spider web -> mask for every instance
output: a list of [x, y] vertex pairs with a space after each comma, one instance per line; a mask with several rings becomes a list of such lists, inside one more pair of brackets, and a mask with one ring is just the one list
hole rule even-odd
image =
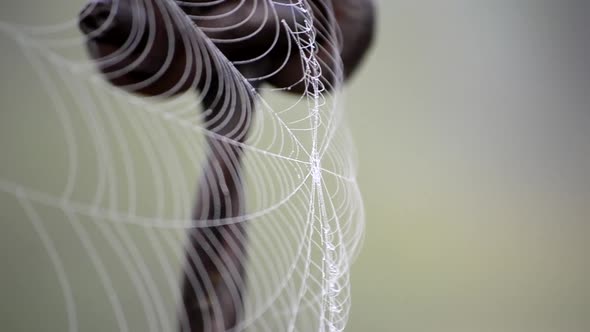
[[[224, 31], [237, 31], [251, 16], [227, 26], [206, 28], [193, 23], [192, 28], [206, 43], [189, 42], [197, 48], [211, 47], [211, 61], [200, 64], [204, 72], [215, 63], [223, 70], [223, 75], [241, 83], [224, 85], [227, 106], [219, 121], [232, 112], [248, 93], [254, 95], [256, 107], [252, 125], [244, 142], [228, 139], [228, 143], [243, 148], [245, 212], [229, 218], [195, 219], [191, 216], [199, 177], [207, 176], [202, 169], [207, 156], [206, 138], [224, 139], [206, 121], [207, 110], [202, 110], [203, 93], [188, 92], [172, 98], [139, 97], [108, 84], [84, 51], [84, 40], [78, 29], [76, 14], [83, 4], [64, 0], [31, 4], [39, 13], [35, 23], [3, 15], [0, 24], [3, 52], [2, 71], [5, 78], [2, 97], [7, 106], [0, 115], [4, 135], [0, 148], [4, 161], [0, 173], [0, 197], [15, 201], [21, 217], [9, 221], [14, 226], [29, 223], [53, 268], [44, 278], [54, 278], [62, 297], [49, 300], [61, 308], [63, 330], [167, 331], [176, 329], [178, 306], [181, 296], [179, 284], [187, 230], [197, 227], [206, 230], [211, 227], [248, 223], [245, 249], [247, 285], [242, 316], [234, 331], [343, 331], [350, 308], [349, 268], [362, 239], [363, 221], [362, 204], [355, 177], [356, 167], [352, 144], [342, 117], [341, 64], [337, 61], [329, 65], [337, 78], [330, 89], [324, 87], [316, 38], [320, 35], [338, 48], [337, 30], [329, 20], [313, 20], [311, 6], [330, 6], [330, 2], [308, 2], [255, 0], [255, 7], [270, 18], [281, 5], [306, 18], [303, 25], [280, 22], [274, 38], [285, 38], [301, 53], [306, 94], [284, 96], [290, 86], [253, 89], [251, 84], [274, 74], [279, 68], [270, 68], [265, 76], [243, 77], [235, 67], [257, 61], [269, 54], [263, 48], [257, 57], [230, 61], [215, 47], [255, 37], [257, 31], [225, 40], [206, 37]], [[221, 1], [189, 2], [165, 0], [158, 3], [177, 15], [170, 18], [180, 21], [218, 21], [230, 14], [202, 17], [190, 14], [193, 7], [215, 6]], [[224, 199], [225, 192], [210, 192], [212, 199]], [[246, 2], [236, 0], [235, 11]], [[213, 261], [223, 260], [212, 250]], [[50, 8], [67, 9], [56, 14]]]

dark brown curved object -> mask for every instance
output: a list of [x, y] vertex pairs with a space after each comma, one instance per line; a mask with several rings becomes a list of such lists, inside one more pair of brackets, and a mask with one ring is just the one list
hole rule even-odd
[[[214, 6], [199, 7], [181, 6], [183, 12], [169, 1], [159, 0], [92, 0], [80, 13], [79, 27], [87, 37], [87, 46], [90, 56], [97, 61], [98, 68], [112, 85], [146, 96], [174, 95], [193, 89], [201, 94], [204, 109], [211, 110], [206, 113], [205, 126], [212, 134], [206, 139], [209, 147], [207, 160], [198, 187], [193, 215], [195, 227], [189, 230], [186, 248], [186, 261], [182, 278], [182, 302], [179, 309], [179, 330], [185, 332], [221, 332], [236, 327], [243, 315], [243, 301], [246, 290], [246, 278], [245, 274], [247, 234], [246, 223], [242, 222], [202, 228], [204, 222], [224, 220], [242, 216], [245, 205], [242, 180], [242, 149], [240, 145], [247, 137], [256, 102], [255, 90], [260, 84], [268, 83], [280, 87], [292, 86], [288, 92], [302, 94], [306, 88], [300, 81], [303, 73], [298, 50], [292, 47], [289, 52], [289, 39], [281, 24], [294, 28], [295, 24], [303, 24], [303, 17], [280, 3], [290, 3], [289, 0], [274, 0], [277, 15], [264, 23], [264, 1], [245, 0], [244, 5], [222, 20], [195, 20], [195, 24], [207, 31], [206, 36], [214, 40], [234, 38], [256, 30], [263, 24], [262, 30], [252, 38], [236, 43], [207, 43], [203, 35], [190, 27], [191, 22], [183, 15], [212, 16], [232, 10], [242, 0], [228, 0]], [[321, 81], [327, 89], [333, 89], [336, 84], [338, 62], [342, 61], [342, 76], [345, 80], [354, 72], [365, 55], [373, 39], [374, 27], [374, 7], [372, 0], [311, 0], [306, 2], [313, 15], [318, 49], [317, 55], [322, 73]], [[276, 33], [280, 33], [278, 41], [268, 56], [254, 63], [236, 66], [237, 71], [215, 59], [216, 47], [231, 61], [244, 60], [257, 55], [271, 46]], [[259, 77], [278, 67], [287, 58], [287, 62], [284, 68], [275, 75], [263, 81], [244, 82], [243, 77]], [[222, 32], [214, 32], [206, 28], [231, 26], [253, 12], [252, 19], [238, 29], [227, 29]], [[123, 45], [127, 51], [115, 61], [104, 60], [119, 51]], [[206, 65], [186, 71], [186, 64], [200, 62]], [[155, 26], [146, 26], [146, 16], [152, 13]], [[328, 37], [336, 34], [341, 37], [338, 44], [331, 43]], [[158, 77], [147, 85], [133, 86], [151, 77]], [[133, 63], [133, 69], [118, 75], [112, 75]], [[154, 44], [148, 49], [148, 32], [154, 35]], [[167, 61], [168, 50], [173, 46], [174, 51], [171, 61]], [[236, 106], [230, 110], [226, 101], [233, 98]], [[139, 61], [140, 55], [147, 50], [148, 56]], [[195, 50], [195, 40], [203, 48]], [[211, 2], [211, 0], [193, 0], [192, 2]], [[281, 25], [277, 32], [277, 19]]]

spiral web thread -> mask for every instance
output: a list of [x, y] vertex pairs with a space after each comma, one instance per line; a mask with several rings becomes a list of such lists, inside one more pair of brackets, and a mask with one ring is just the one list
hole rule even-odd
[[[248, 238], [245, 248], [247, 285], [242, 316], [234, 331], [343, 331], [350, 308], [349, 270], [362, 238], [363, 214], [350, 138], [343, 123], [339, 88], [343, 71], [336, 55], [328, 66], [336, 78], [329, 89], [324, 85], [316, 37], [325, 38], [338, 50], [338, 33], [331, 18], [313, 20], [313, 6], [331, 7], [330, 1], [235, 1], [235, 11], [248, 2], [271, 18], [281, 6], [305, 17], [304, 24], [278, 23], [275, 39], [289, 38], [290, 47], [299, 48], [307, 92], [300, 96], [284, 96], [289, 87], [276, 88], [264, 85], [255, 93], [250, 84], [273, 75], [279, 68], [271, 68], [265, 76], [244, 77], [234, 67], [264, 58], [269, 53], [263, 49], [256, 58], [230, 61], [219, 51], [210, 53], [210, 62], [195, 63], [189, 70], [202, 70], [201, 75], [207, 75], [207, 67], [216, 64], [224, 74], [242, 85], [220, 84], [228, 105], [219, 119], [231, 115], [247, 94], [254, 93], [257, 107], [250, 130], [244, 143], [228, 138], [229, 144], [239, 145], [244, 151], [245, 212], [229, 218], [207, 219], [195, 224], [191, 217], [196, 187], [207, 153], [205, 138], [220, 136], [205, 123], [208, 110], [202, 110], [202, 90], [199, 99], [193, 91], [171, 98], [140, 97], [109, 85], [86, 54], [75, 18], [44, 26], [25, 25], [3, 19], [0, 23], [3, 44], [12, 50], [11, 64], [24, 71], [4, 74], [20, 75], [29, 90], [36, 91], [36, 109], [25, 106], [3, 111], [1, 123], [7, 124], [19, 114], [30, 115], [40, 122], [25, 122], [24, 133], [42, 149], [53, 150], [51, 159], [41, 159], [34, 148], [23, 152], [18, 142], [2, 144], [2, 155], [17, 166], [0, 169], [0, 196], [17, 200], [23, 219], [12, 222], [29, 222], [52, 265], [63, 298], [54, 301], [63, 307], [65, 331], [89, 331], [94, 318], [83, 313], [88, 310], [100, 311], [101, 330], [138, 331], [174, 331], [180, 297], [179, 278], [184, 258], [183, 246], [188, 228], [249, 223]], [[227, 27], [201, 27], [198, 22], [214, 21], [224, 17], [192, 15], [191, 8], [217, 6], [221, 1], [197, 2], [157, 1], [156, 5], [166, 7], [174, 24], [184, 24], [203, 38], [182, 41], [200, 50], [203, 39], [214, 51], [217, 46], [255, 37], [256, 32], [224, 40], [208, 37], [226, 30], [238, 31], [249, 18]], [[97, 284], [99, 295], [90, 300], [82, 295], [86, 284]], [[39, 176], [31, 176], [18, 165], [34, 164]], [[149, 14], [135, 35], [149, 34]], [[84, 5], [67, 3], [70, 18]], [[213, 200], [227, 197], [225, 192], [210, 192]], [[77, 258], [70, 257], [71, 250], [80, 251]], [[224, 260], [212, 251], [214, 261]], [[31, 105], [14, 100], [15, 105]]]

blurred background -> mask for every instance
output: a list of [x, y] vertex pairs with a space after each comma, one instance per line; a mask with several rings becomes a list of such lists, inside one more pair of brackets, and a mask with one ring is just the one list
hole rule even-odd
[[[590, 72], [589, 2], [581, 0], [550, 1], [536, 0], [496, 1], [384, 1], [379, 1], [378, 34], [371, 54], [346, 90], [345, 105], [347, 121], [354, 137], [359, 163], [358, 181], [363, 195], [367, 222], [364, 246], [352, 269], [352, 310], [347, 331], [469, 332], [584, 332], [590, 330]], [[39, 320], [49, 332], [65, 325], [51, 320], [60, 312], [51, 297], [60, 297], [55, 274], [30, 224], [19, 223], [17, 219], [28, 217], [14, 196], [0, 192], [0, 216], [3, 226], [0, 236], [0, 331], [32, 331]], [[0, 144], [10, 150], [19, 124], [39, 121], [34, 113], [21, 114], [10, 110], [34, 103], [40, 91], [18, 91], [18, 64], [2, 60], [2, 98]], [[36, 12], [34, 1], [23, 1], [22, 7], [3, 3], [0, 20], [28, 24], [76, 14], [81, 3]], [[38, 166], [20, 161], [24, 181], [41, 181]], [[19, 53], [12, 46], [1, 51], [3, 59], [15, 59]], [[3, 170], [14, 168], [17, 161], [2, 158]], [[53, 152], [37, 148], [37, 158], [52, 157]], [[30, 288], [46, 274], [49, 282]], [[91, 317], [97, 313], [81, 311], [80, 316]]]
[[359, 181], [365, 202], [367, 225], [364, 247], [353, 269], [353, 308], [349, 331], [531, 331], [589, 331], [590, 325], [590, 47], [589, 29], [590, 5], [587, 1], [380, 1], [379, 33], [373, 54], [349, 88], [347, 113], [359, 155]]

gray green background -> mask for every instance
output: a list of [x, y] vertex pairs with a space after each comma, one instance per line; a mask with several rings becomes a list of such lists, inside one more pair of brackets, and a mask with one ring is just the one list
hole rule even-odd
[[[589, 4], [584, 1], [382, 1], [378, 5], [378, 33], [371, 55], [346, 90], [346, 117], [355, 141], [359, 164], [358, 181], [363, 194], [367, 224], [363, 250], [352, 268], [352, 311], [347, 331], [460, 332], [582, 332], [590, 330], [590, 219], [590, 73]], [[63, 327], [62, 302], [52, 268], [30, 224], [21, 222], [25, 215], [14, 196], [0, 193], [0, 331], [54, 330]], [[17, 51], [2, 35], [0, 137], [2, 171], [18, 169], [21, 176], [32, 183], [52, 180], [39, 160], [49, 160], [60, 152], [39, 148], [33, 134], [49, 128], [35, 112], [16, 112], [22, 108], [44, 109], [39, 92], [22, 88]], [[36, 1], [2, 2], [0, 20], [18, 23], [46, 23], [76, 14], [82, 1], [38, 5]], [[94, 323], [93, 331], [106, 331], [97, 308], [80, 309], [80, 315]], [[97, 286], [87, 285], [88, 302], [102, 290]], [[66, 241], [67, 233], [53, 235]]]

